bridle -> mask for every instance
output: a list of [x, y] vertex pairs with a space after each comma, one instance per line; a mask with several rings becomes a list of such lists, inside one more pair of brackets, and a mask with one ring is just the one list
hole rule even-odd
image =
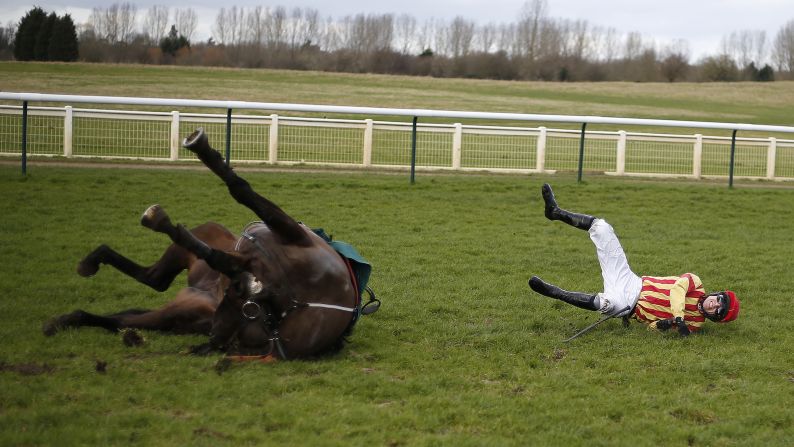
[[[338, 311], [349, 312], [353, 315], [350, 326], [356, 323], [359, 316], [361, 299], [353, 272], [349, 262], [343, 258], [355, 291], [355, 307], [349, 307], [322, 303], [308, 302], [303, 302], [296, 299], [293, 289], [289, 284], [285, 284], [287, 294], [290, 298], [291, 304], [277, 316], [252, 299], [264, 289], [264, 285], [250, 272], [246, 272], [248, 276], [248, 281], [245, 288], [245, 300], [241, 308], [242, 317], [251, 322], [261, 319], [271, 337], [266, 340], [270, 345], [270, 356], [276, 348], [280, 358], [287, 359], [279, 332], [279, 328], [284, 318], [296, 309], [305, 308], [318, 308]], [[240, 238], [235, 246], [235, 251], [239, 250], [241, 241], [245, 239], [252, 243], [266, 259], [276, 259], [259, 241], [256, 237], [248, 231], [254, 224], [262, 224], [262, 222], [250, 222], [243, 230]], [[277, 260], [273, 262], [285, 277], [283, 266]]]

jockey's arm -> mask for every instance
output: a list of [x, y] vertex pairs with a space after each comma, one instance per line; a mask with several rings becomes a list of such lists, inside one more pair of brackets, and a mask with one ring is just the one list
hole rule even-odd
[[673, 318], [684, 318], [685, 301], [686, 293], [690, 286], [688, 277], [682, 275], [671, 288], [669, 296], [671, 314], [673, 315]]
[[[679, 318], [684, 319], [685, 299], [686, 293], [690, 285], [690, 280], [685, 276], [681, 276], [674, 284], [671, 288], [669, 296], [670, 307], [670, 311], [673, 316], [673, 319]], [[653, 322], [648, 325], [648, 330], [656, 330], [667, 331], [672, 325], [670, 320], [659, 320]]]

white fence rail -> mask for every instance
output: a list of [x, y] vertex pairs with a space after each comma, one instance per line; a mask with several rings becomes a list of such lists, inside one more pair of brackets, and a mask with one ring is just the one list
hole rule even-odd
[[[27, 107], [27, 154], [31, 156], [122, 158], [153, 160], [195, 160], [193, 156], [180, 146], [181, 138], [200, 125], [206, 129], [213, 147], [224, 150], [228, 115], [170, 112], [122, 111], [67, 107]], [[627, 176], [725, 177], [729, 175], [731, 145], [735, 144], [734, 177], [794, 181], [794, 140], [774, 138], [731, 138], [701, 135], [619, 132], [585, 132], [583, 169]], [[231, 159], [235, 162], [402, 168], [411, 166], [412, 123], [383, 121], [294, 117], [270, 115], [231, 115]], [[476, 170], [528, 173], [578, 169], [581, 132], [577, 131], [537, 127], [520, 127], [419, 123], [416, 128], [416, 169]], [[168, 106], [285, 110], [301, 112], [367, 113], [374, 115], [437, 117], [475, 119], [667, 126], [743, 130], [758, 132], [794, 132], [792, 127], [661, 120], [646, 120], [594, 117], [458, 112], [214, 101], [164, 100], [149, 98], [82, 97], [75, 96], [0, 93], [0, 100], [6, 99]], [[22, 106], [0, 106], [0, 155], [19, 155], [21, 151]]]

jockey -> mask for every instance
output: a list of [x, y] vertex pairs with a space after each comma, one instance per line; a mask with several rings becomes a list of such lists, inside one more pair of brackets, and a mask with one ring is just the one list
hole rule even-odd
[[706, 319], [722, 323], [735, 320], [739, 314], [740, 303], [734, 292], [729, 290], [711, 293], [706, 293], [699, 277], [691, 272], [676, 276], [655, 277], [651, 276], [637, 276], [630, 268], [625, 254], [612, 226], [602, 219], [570, 212], [558, 207], [550, 185], [544, 184], [541, 192], [545, 203], [545, 216], [550, 220], [558, 220], [580, 229], [588, 231], [591, 239], [595, 245], [604, 281], [604, 291], [597, 294], [567, 291], [533, 276], [529, 281], [530, 288], [540, 294], [566, 302], [577, 307], [616, 317], [633, 318], [648, 325], [649, 329], [665, 331], [675, 326], [680, 335], [686, 336], [702, 327]]

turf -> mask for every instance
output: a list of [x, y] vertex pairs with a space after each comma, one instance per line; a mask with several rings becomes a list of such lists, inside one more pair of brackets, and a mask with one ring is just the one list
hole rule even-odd
[[[225, 188], [208, 171], [69, 168], [34, 163], [25, 179], [17, 166], [0, 166], [2, 229], [0, 233], [0, 340], [0, 445], [600, 445], [789, 445], [793, 437], [794, 325], [787, 311], [794, 282], [790, 273], [794, 190], [763, 185], [730, 189], [723, 184], [641, 181], [592, 176], [579, 185], [572, 176], [420, 175], [412, 186], [404, 174], [244, 171], [253, 186], [298, 219], [354, 244], [375, 266], [371, 283], [384, 303], [379, 313], [363, 318], [343, 352], [325, 360], [221, 366], [221, 356], [193, 357], [183, 351], [204, 338], [144, 332], [144, 346], [125, 347], [120, 336], [97, 329], [68, 330], [46, 339], [39, 328], [49, 317], [78, 308], [99, 312], [160, 305], [169, 299], [185, 278], [161, 295], [106, 267], [89, 280], [75, 274], [77, 260], [104, 242], [143, 264], [155, 261], [168, 242], [137, 223], [142, 210], [159, 202], [176, 221], [191, 225], [214, 219], [237, 231], [254, 216], [229, 198]], [[701, 333], [687, 339], [649, 332], [638, 322], [625, 329], [615, 320], [568, 344], [561, 342], [598, 316], [534, 294], [525, 283], [532, 273], [572, 290], [599, 291], [602, 281], [588, 234], [543, 218], [540, 184], [551, 181], [561, 205], [607, 218], [615, 226], [635, 271], [642, 274], [698, 273], [709, 290], [732, 288], [743, 301], [740, 319], [726, 326], [709, 323]]]

